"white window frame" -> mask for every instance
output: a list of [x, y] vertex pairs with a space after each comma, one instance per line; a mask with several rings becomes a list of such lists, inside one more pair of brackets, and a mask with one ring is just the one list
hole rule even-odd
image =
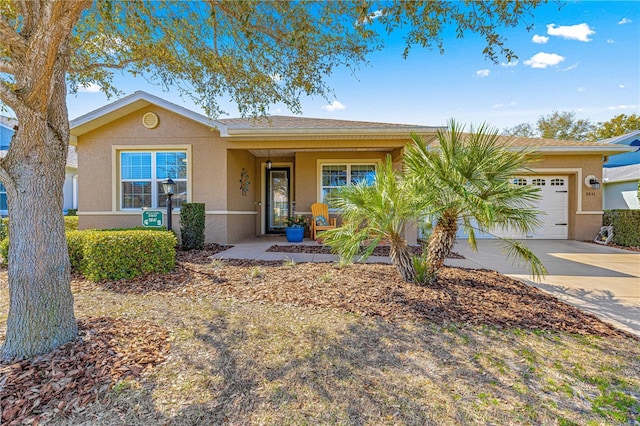
[[[376, 173], [377, 173], [381, 160], [373, 158], [371, 159], [321, 159], [317, 160], [317, 198], [318, 202], [324, 202], [322, 196], [323, 195], [322, 174], [324, 166], [347, 166], [347, 185], [351, 185], [351, 167], [357, 165], [373, 165]], [[338, 209], [329, 206], [329, 211], [336, 212]]]
[[[165, 207], [158, 207], [158, 197], [159, 193], [157, 187], [159, 181], [156, 177], [156, 154], [163, 152], [184, 152], [186, 155], [187, 166], [186, 179], [181, 179], [171, 178], [177, 182], [186, 180], [187, 192], [187, 198], [186, 202], [191, 202], [192, 186], [192, 169], [191, 164], [192, 160], [191, 145], [173, 145], [163, 146], [151, 145], [132, 146], [129, 145], [125, 146], [112, 146], [112, 162], [113, 166], [112, 175], [114, 177], [112, 191], [112, 210], [125, 212], [138, 211], [149, 208], [154, 209], [162, 209]], [[152, 153], [151, 160], [152, 176], [150, 180], [151, 184], [151, 207], [137, 208], [123, 208], [122, 182], [127, 181], [144, 181], [147, 179], [127, 179], [123, 180], [121, 177], [121, 155], [124, 153]], [[179, 207], [175, 210], [180, 211]]]

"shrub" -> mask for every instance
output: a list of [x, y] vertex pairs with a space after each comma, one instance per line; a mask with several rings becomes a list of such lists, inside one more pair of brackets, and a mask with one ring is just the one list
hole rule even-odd
[[82, 272], [82, 266], [84, 243], [84, 237], [89, 231], [67, 231], [66, 234], [68, 249], [69, 260], [70, 260], [72, 271]]
[[606, 210], [603, 216], [603, 226], [613, 226], [613, 242], [616, 244], [627, 247], [636, 247], [640, 246], [640, 210]]
[[67, 216], [71, 217], [73, 216], [77, 216], [77, 209], [68, 209], [66, 215]]
[[94, 281], [128, 279], [154, 272], [166, 273], [172, 270], [175, 264], [175, 253], [176, 239], [173, 233], [169, 232], [143, 231], [79, 231], [83, 233], [81, 269], [87, 279]]
[[78, 230], [78, 217], [76, 216], [64, 216], [65, 230], [68, 231], [73, 231]]
[[0, 255], [1, 257], [0, 262], [0, 266], [4, 267], [7, 266], [8, 261], [9, 243], [9, 239], [10, 238], [6, 237], [0, 241]]
[[185, 250], [202, 249], [204, 246], [205, 234], [204, 236], [205, 222], [205, 203], [185, 203], [181, 205], [180, 219], [181, 221], [181, 227], [182, 249]]
[[5, 240], [3, 239], [8, 238], [8, 233], [9, 219], [6, 217], [0, 220], [0, 240]]

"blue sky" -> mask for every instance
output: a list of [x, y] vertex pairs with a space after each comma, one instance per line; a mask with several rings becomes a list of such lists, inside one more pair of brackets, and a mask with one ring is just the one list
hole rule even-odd
[[[327, 80], [336, 93], [330, 103], [321, 98], [303, 98], [303, 116], [310, 117], [431, 125], [444, 125], [449, 117], [465, 123], [479, 123], [485, 121], [501, 129], [524, 122], [535, 123], [539, 117], [556, 111], [575, 111], [577, 118], [585, 118], [595, 122], [606, 121], [621, 113], [629, 114], [640, 113], [640, 1], [579, 1], [564, 3], [560, 10], [556, 2], [539, 7], [527, 21], [535, 25], [530, 32], [523, 27], [502, 30], [508, 45], [519, 57], [517, 62], [494, 64], [482, 55], [483, 41], [470, 33], [457, 40], [453, 34], [445, 39], [445, 54], [414, 47], [406, 60], [402, 58], [404, 43], [399, 34], [388, 40], [386, 49], [369, 56], [370, 64], [362, 67], [353, 75], [349, 70], [338, 70]], [[198, 112], [203, 110], [187, 99], [180, 98], [177, 90], [167, 92], [143, 79], [123, 76], [116, 79], [118, 86], [127, 94], [143, 90]], [[103, 94], [92, 87], [68, 98], [70, 118], [75, 118], [110, 102]], [[239, 116], [234, 104], [221, 99], [221, 105], [231, 118]], [[294, 115], [281, 105], [274, 105], [270, 112], [275, 115]]]

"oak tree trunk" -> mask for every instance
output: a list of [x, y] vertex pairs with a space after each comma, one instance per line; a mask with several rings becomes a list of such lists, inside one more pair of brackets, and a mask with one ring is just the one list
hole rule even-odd
[[77, 335], [77, 326], [73, 311], [73, 298], [70, 286], [70, 269], [63, 217], [63, 189], [69, 133], [68, 116], [66, 104], [65, 59], [59, 59], [55, 66], [46, 114], [29, 108], [27, 103], [15, 110], [19, 122], [19, 126], [3, 164], [8, 177], [4, 183], [7, 189], [10, 239], [8, 266], [9, 294], [10, 300], [6, 337], [0, 356], [4, 360], [13, 360], [27, 358], [50, 351], [61, 344], [75, 339]]

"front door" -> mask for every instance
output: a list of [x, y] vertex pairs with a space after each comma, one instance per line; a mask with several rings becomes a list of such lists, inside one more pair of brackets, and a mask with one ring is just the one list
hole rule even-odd
[[275, 167], [266, 170], [266, 216], [266, 233], [284, 233], [285, 223], [290, 214], [290, 167]]

